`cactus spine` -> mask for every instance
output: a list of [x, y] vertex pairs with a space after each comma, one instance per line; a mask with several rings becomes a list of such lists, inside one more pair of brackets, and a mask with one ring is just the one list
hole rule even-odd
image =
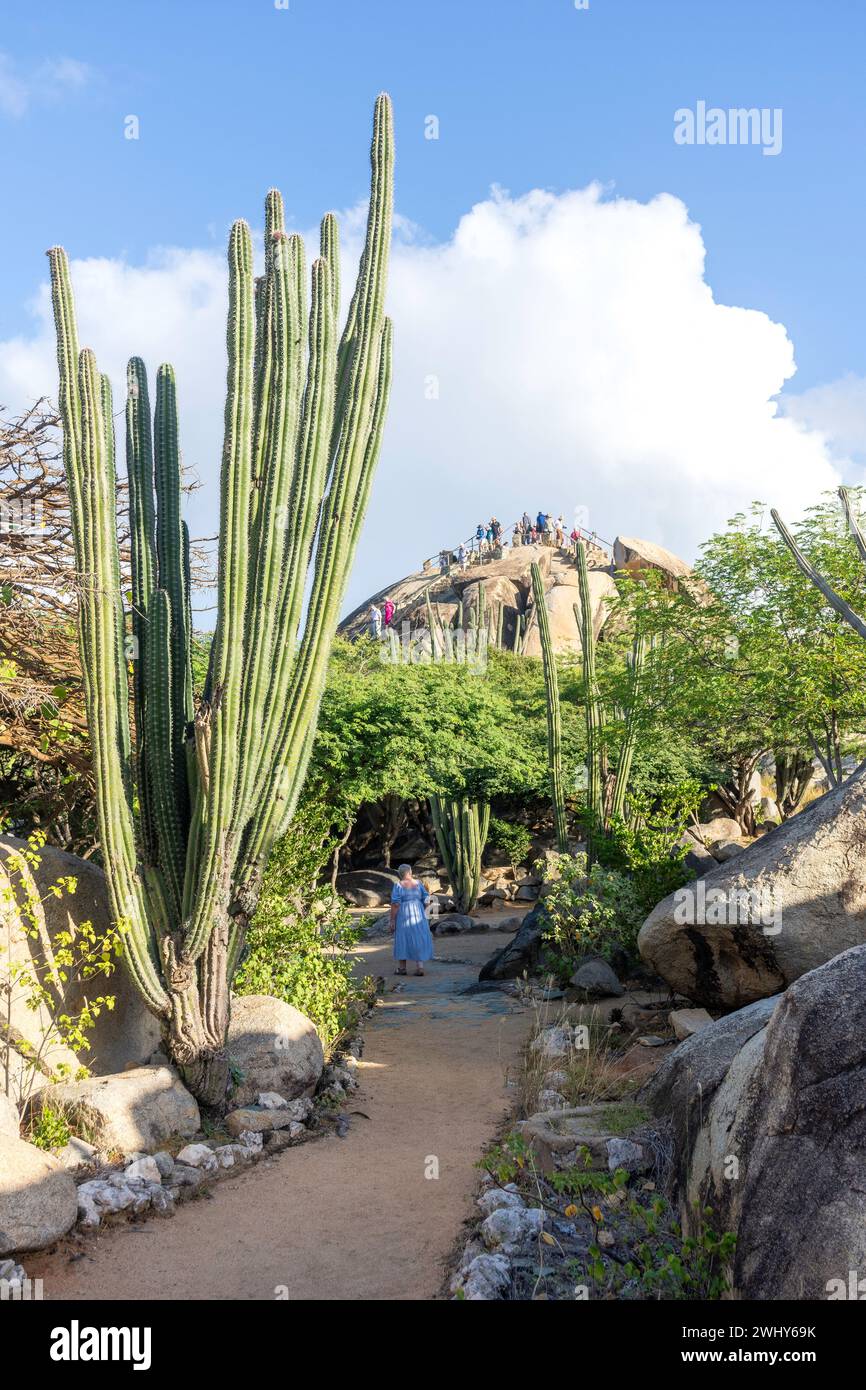
[[533, 562], [531, 572], [534, 606], [537, 619], [542, 656], [546, 697], [548, 755], [550, 786], [557, 846], [560, 853], [567, 853], [568, 838], [562, 767], [561, 736], [561, 715], [556, 660], [552, 644], [543, 580], [538, 565]]
[[189, 536], [180, 514], [181, 480], [175, 375], [167, 364], [158, 371], [153, 431], [144, 364], [130, 360], [125, 428], [131, 523], [134, 758], [130, 738], [125, 626], [116, 529], [110, 396], [89, 349], [79, 353], [67, 259], [61, 247], [49, 251], [60, 379], [59, 398], [77, 570], [81, 578], [79, 634], [102, 842], [114, 919], [125, 927], [125, 956], [133, 981], [163, 1025], [169, 1047], [193, 1092], [205, 1103], [222, 1103], [229, 1077], [225, 1046], [231, 982], [271, 846], [290, 823], [306, 772], [333, 635], [364, 515], [381, 442], [391, 380], [391, 328], [383, 310], [391, 234], [393, 137], [390, 100], [382, 94], [374, 113], [371, 196], [365, 244], [347, 321], [338, 345], [338, 234], [332, 214], [321, 223], [321, 256], [313, 266], [309, 318], [302, 242], [284, 233], [281, 195], [272, 190], [266, 201], [265, 276], [254, 284], [252, 246], [247, 223], [235, 222], [229, 241], [228, 369], [222, 468], [217, 620], [204, 698], [192, 709]]

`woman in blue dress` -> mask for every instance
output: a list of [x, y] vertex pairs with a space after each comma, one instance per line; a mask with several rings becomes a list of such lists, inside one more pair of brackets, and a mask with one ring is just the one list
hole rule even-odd
[[399, 882], [395, 884], [392, 893], [390, 913], [390, 928], [394, 935], [393, 955], [397, 963], [395, 975], [407, 975], [407, 961], [412, 960], [416, 965], [415, 975], [424, 976], [422, 963], [433, 957], [433, 942], [425, 911], [429, 896], [427, 888], [413, 877], [411, 865], [403, 864], [398, 867]]

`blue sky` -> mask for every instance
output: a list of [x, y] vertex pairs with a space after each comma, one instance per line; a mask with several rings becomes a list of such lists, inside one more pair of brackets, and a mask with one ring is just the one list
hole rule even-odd
[[[326, 207], [349, 208], [365, 195], [367, 130], [373, 96], [385, 87], [394, 99], [398, 139], [397, 209], [417, 227], [417, 246], [446, 244], [460, 220], [497, 185], [517, 199], [537, 188], [558, 195], [600, 180], [611, 195], [644, 203], [666, 191], [682, 201], [704, 238], [707, 278], [717, 302], [757, 310], [786, 327], [799, 369], [786, 390], [796, 393], [866, 374], [866, 282], [862, 273], [864, 191], [866, 8], [859, 0], [725, 0], [592, 0], [584, 12], [570, 0], [442, 0], [430, 5], [399, 0], [290, 0], [286, 11], [267, 0], [198, 0], [140, 5], [42, 0], [39, 6], [1, 5], [0, 117], [4, 175], [4, 256], [0, 262], [0, 339], [31, 333], [33, 297], [45, 277], [44, 249], [60, 240], [75, 258], [98, 256], [140, 266], [159, 245], [222, 251], [229, 222], [238, 214], [257, 219], [266, 187], [280, 185], [295, 225], [311, 228]], [[777, 158], [752, 147], [680, 147], [672, 140], [673, 112], [703, 99], [711, 105], [782, 108], [785, 140]], [[141, 139], [124, 140], [123, 121], [131, 113], [140, 119]], [[441, 121], [438, 141], [424, 140], [424, 119], [433, 112]], [[860, 452], [846, 437], [846, 457]]]

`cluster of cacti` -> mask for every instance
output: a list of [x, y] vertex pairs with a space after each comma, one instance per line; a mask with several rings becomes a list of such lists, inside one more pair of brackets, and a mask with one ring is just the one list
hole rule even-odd
[[490, 805], [465, 798], [451, 798], [435, 795], [430, 797], [431, 815], [438, 846], [451, 885], [457, 911], [465, 914], [473, 911], [479, 895], [483, 854], [487, 838], [490, 816]]
[[[204, 697], [193, 709], [189, 537], [180, 517], [181, 481], [174, 374], [168, 365], [159, 369], [152, 431], [144, 364], [136, 357], [129, 364], [126, 420], [132, 551], [131, 651], [127, 637], [116, 529], [113, 419], [109, 387], [89, 349], [79, 351], [67, 261], [62, 248], [49, 251], [60, 377], [60, 406], [77, 567], [83, 580], [79, 625], [82, 669], [92, 744], [101, 840], [114, 918], [125, 930], [125, 957], [136, 986], [162, 1024], [171, 1053], [196, 1096], [210, 1104], [222, 1102], [230, 1075], [225, 1049], [230, 989], [270, 849], [291, 821], [307, 768], [331, 644], [378, 457], [391, 378], [391, 328], [383, 308], [391, 234], [393, 147], [391, 103], [384, 94], [376, 102], [372, 148], [372, 185], [365, 244], [344, 330], [339, 337], [339, 266], [336, 221], [324, 218], [307, 314], [303, 242], [285, 233], [281, 195], [272, 190], [266, 200], [265, 274], [255, 280], [249, 226], [235, 222], [229, 239], [228, 377], [222, 462], [217, 618]], [[135, 738], [130, 735], [128, 655], [132, 655]]]
[[550, 786], [557, 846], [560, 853], [566, 853], [568, 848], [568, 836], [562, 765], [561, 736], [561, 718], [557, 666], [551, 636], [543, 582], [538, 563], [531, 563], [531, 573], [534, 607], [538, 627], [542, 656], [546, 696], [548, 755]]

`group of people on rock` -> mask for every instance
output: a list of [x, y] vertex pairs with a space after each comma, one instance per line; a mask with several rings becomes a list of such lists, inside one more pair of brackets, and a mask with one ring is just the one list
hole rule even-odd
[[395, 611], [395, 606], [392, 600], [388, 597], [381, 610], [375, 602], [371, 604], [369, 611], [369, 627], [370, 635], [378, 640], [382, 636], [383, 630], [390, 628], [393, 622]]
[[515, 525], [512, 534], [512, 546], [542, 544], [562, 549], [568, 547], [575, 550], [578, 541], [582, 539], [582, 533], [575, 525], [568, 534], [566, 523], [561, 513], [555, 517], [539, 510], [534, 520], [527, 511]]
[[[569, 533], [562, 513], [556, 516], [539, 510], [534, 519], [527, 511], [514, 526], [510, 538], [512, 548], [540, 544], [561, 549], [567, 549], [576, 555], [578, 542], [588, 539], [575, 524]], [[439, 556], [439, 568], [442, 575], [447, 575], [455, 561], [460, 570], [466, 570], [474, 553], [480, 558], [492, 554], [503, 546], [503, 526], [494, 515], [487, 523], [479, 522], [474, 535], [467, 543], [461, 542], [456, 551], [442, 550]], [[370, 635], [378, 640], [392, 624], [395, 610], [393, 602], [388, 598], [381, 610], [375, 602], [370, 606], [368, 617]]]

